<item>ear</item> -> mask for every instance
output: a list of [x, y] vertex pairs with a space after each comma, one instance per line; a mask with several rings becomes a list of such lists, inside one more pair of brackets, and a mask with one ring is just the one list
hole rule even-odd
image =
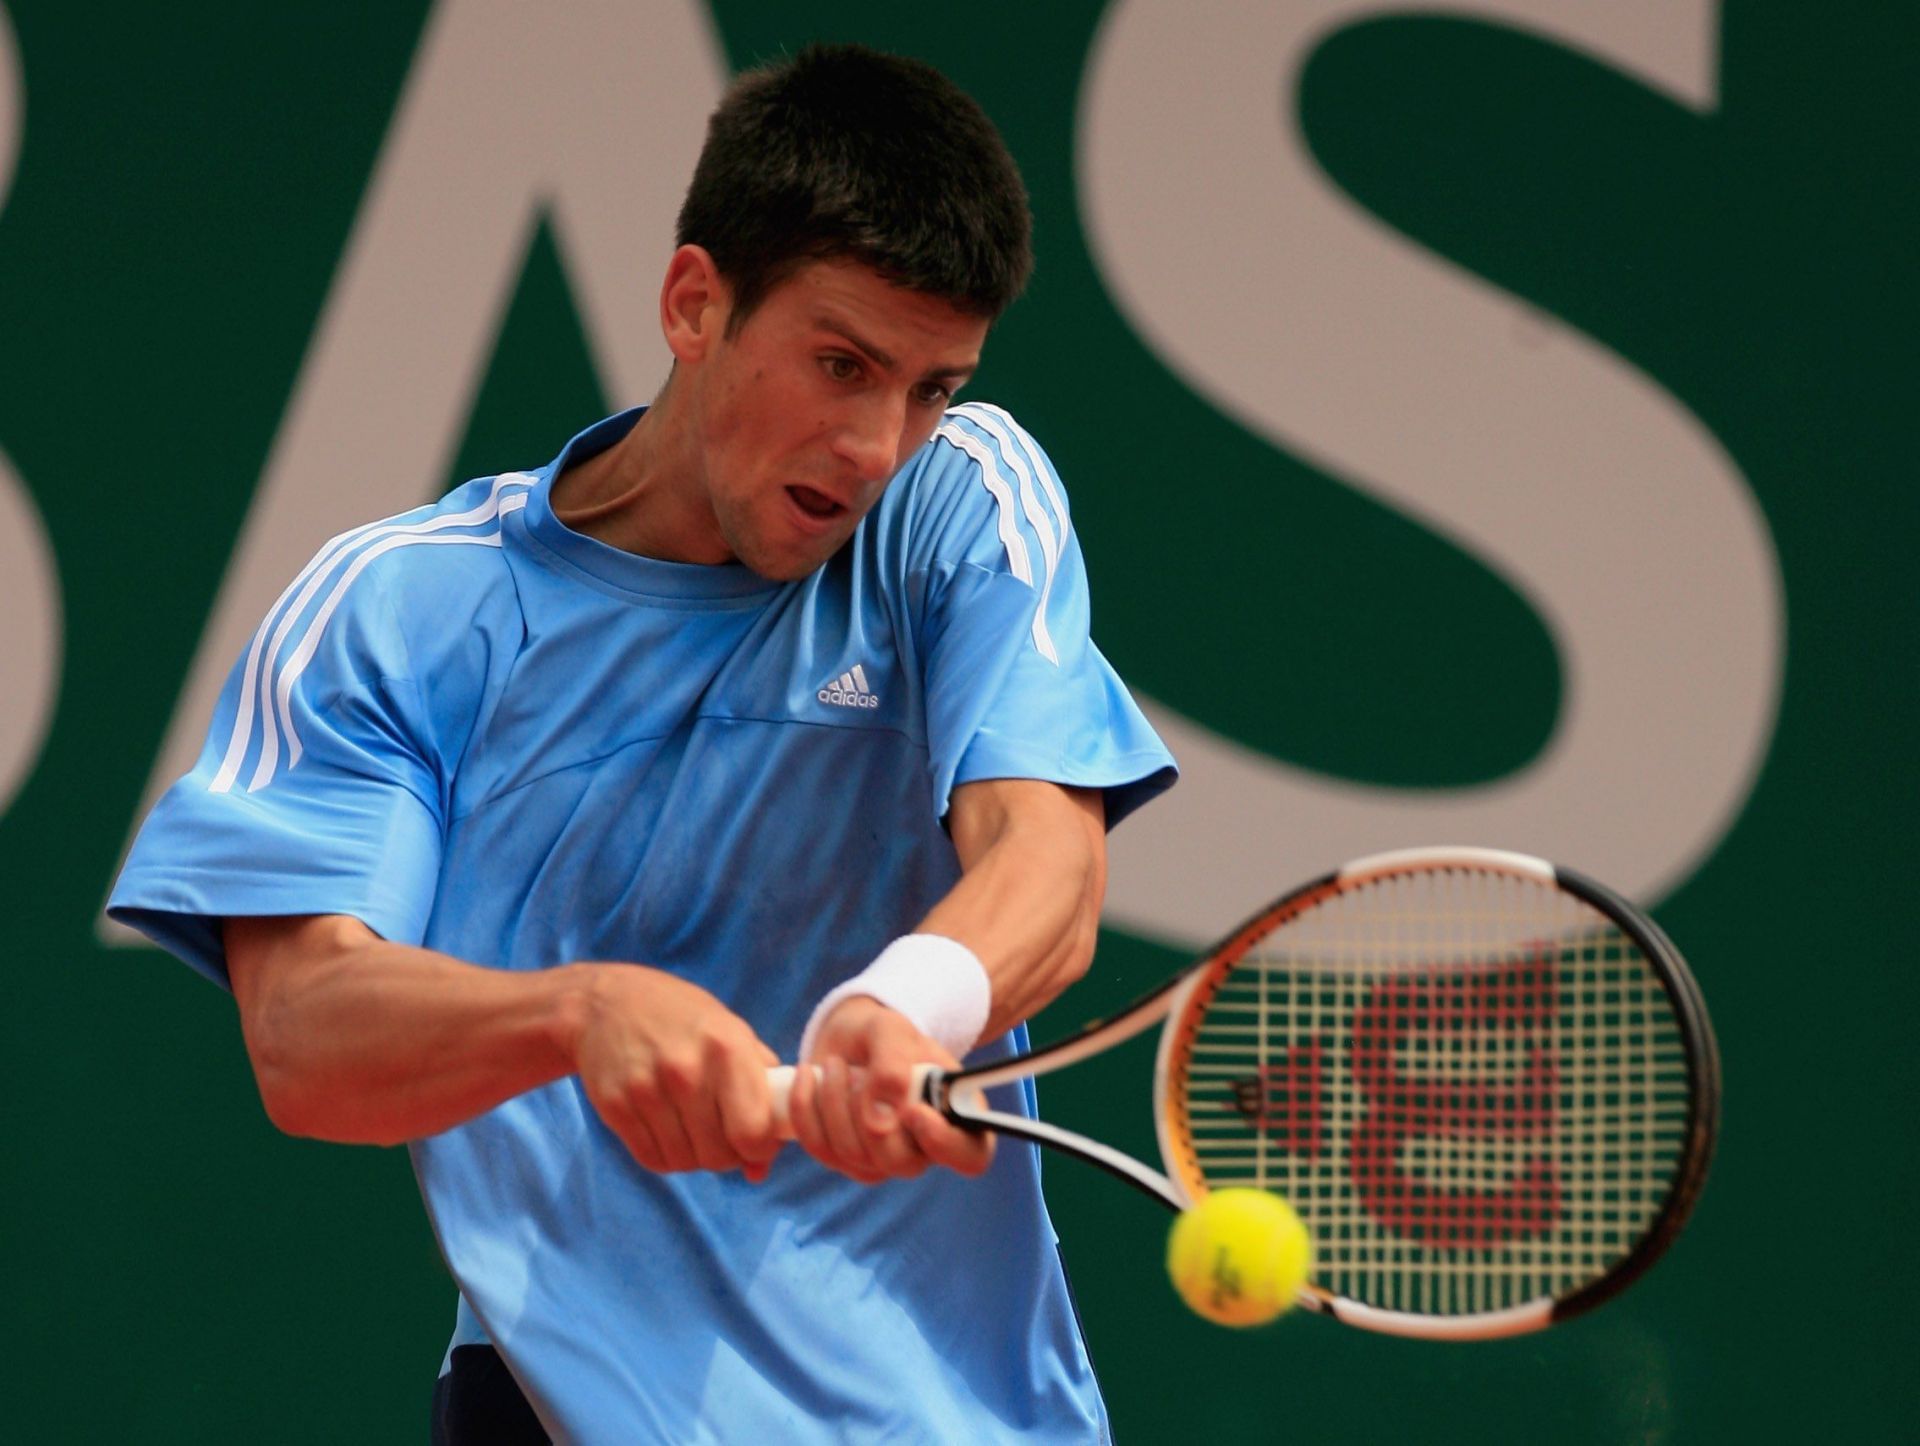
[[670, 260], [660, 293], [660, 320], [667, 345], [678, 362], [697, 363], [705, 358], [724, 334], [731, 307], [731, 293], [709, 253], [704, 248], [691, 244], [678, 247]]

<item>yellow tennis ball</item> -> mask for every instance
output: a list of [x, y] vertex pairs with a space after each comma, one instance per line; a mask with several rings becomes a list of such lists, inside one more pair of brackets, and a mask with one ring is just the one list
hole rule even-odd
[[1253, 1188], [1227, 1188], [1213, 1191], [1176, 1218], [1169, 1237], [1167, 1267], [1177, 1292], [1195, 1312], [1216, 1323], [1237, 1327], [1266, 1324], [1293, 1305], [1312, 1268], [1312, 1243], [1306, 1228], [1290, 1205], [1277, 1194]]

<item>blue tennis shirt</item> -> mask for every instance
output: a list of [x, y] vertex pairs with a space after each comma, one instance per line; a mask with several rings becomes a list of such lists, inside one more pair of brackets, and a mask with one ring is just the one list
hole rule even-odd
[[[1040, 448], [1003, 410], [972, 403], [952, 409], [838, 555], [802, 582], [772, 583], [739, 566], [682, 565], [623, 553], [564, 527], [548, 505], [553, 477], [625, 436], [637, 410], [587, 428], [544, 470], [474, 480], [433, 505], [335, 537], [280, 596], [228, 680], [198, 765], [155, 806], [114, 889], [109, 911], [226, 985], [218, 920], [234, 915], [352, 914], [381, 935], [494, 968], [532, 970], [577, 960], [633, 960], [686, 977], [724, 1000], [787, 1059], [816, 1000], [922, 917], [959, 876], [942, 820], [952, 788], [972, 780], [1021, 776], [1105, 789], [1110, 824], [1172, 781], [1173, 762], [1089, 637], [1086, 577], [1061, 484]], [[492, 1339], [550, 1430], [568, 1440], [626, 1442], [1104, 1440], [1106, 1420], [1058, 1261], [1032, 1148], [1010, 1142], [981, 1180], [934, 1170], [917, 1180], [860, 1187], [789, 1149], [757, 1188], [735, 1174], [654, 1175], [635, 1164], [569, 1076], [410, 1148], [435, 1232], [462, 1294], [456, 1340]], [[1019, 1029], [976, 1052], [992, 1058], [1024, 1043]], [[1031, 1112], [1030, 1087], [1001, 1105]]]

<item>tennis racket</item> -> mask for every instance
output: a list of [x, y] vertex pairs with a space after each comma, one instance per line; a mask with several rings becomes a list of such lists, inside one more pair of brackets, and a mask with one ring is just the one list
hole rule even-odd
[[[1651, 919], [1593, 880], [1528, 856], [1485, 849], [1428, 848], [1370, 856], [1289, 892], [1241, 925], [1198, 962], [1115, 1016], [1019, 1058], [922, 1076], [924, 1097], [956, 1124], [1029, 1139], [1099, 1165], [1177, 1212], [1221, 1186], [1258, 1186], [1286, 1197], [1313, 1235], [1317, 1262], [1300, 1304], [1349, 1324], [1398, 1335], [1457, 1340], [1502, 1338], [1567, 1320], [1613, 1296], [1648, 1268], [1677, 1237], [1704, 1183], [1717, 1132], [1720, 1086], [1716, 1045], [1701, 995], [1679, 954]], [[1153, 1091], [1161, 1170], [1079, 1133], [992, 1107], [986, 1091], [1012, 1080], [1054, 1072], [1133, 1037], [1161, 1022]], [[773, 1080], [782, 1106], [792, 1069], [780, 1067]]]

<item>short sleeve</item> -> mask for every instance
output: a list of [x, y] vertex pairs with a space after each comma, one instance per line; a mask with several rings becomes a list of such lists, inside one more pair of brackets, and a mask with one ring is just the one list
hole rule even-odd
[[1061, 482], [1039, 444], [1002, 409], [975, 402], [949, 412], [934, 436], [936, 483], [943, 502], [918, 562], [926, 572], [921, 638], [934, 792], [943, 816], [954, 786], [990, 778], [1033, 778], [1105, 790], [1109, 826], [1174, 782], [1174, 760], [1089, 634], [1091, 610], [1086, 571]]
[[446, 815], [443, 760], [412, 669], [406, 638], [378, 575], [354, 576], [352, 566], [322, 567], [324, 552], [278, 602], [227, 679], [204, 749], [194, 769], [165, 793], [143, 825], [108, 902], [108, 915], [140, 931], [225, 988], [229, 984], [219, 925], [225, 917], [328, 913], [355, 916], [385, 938], [416, 944], [424, 935], [438, 877]]

